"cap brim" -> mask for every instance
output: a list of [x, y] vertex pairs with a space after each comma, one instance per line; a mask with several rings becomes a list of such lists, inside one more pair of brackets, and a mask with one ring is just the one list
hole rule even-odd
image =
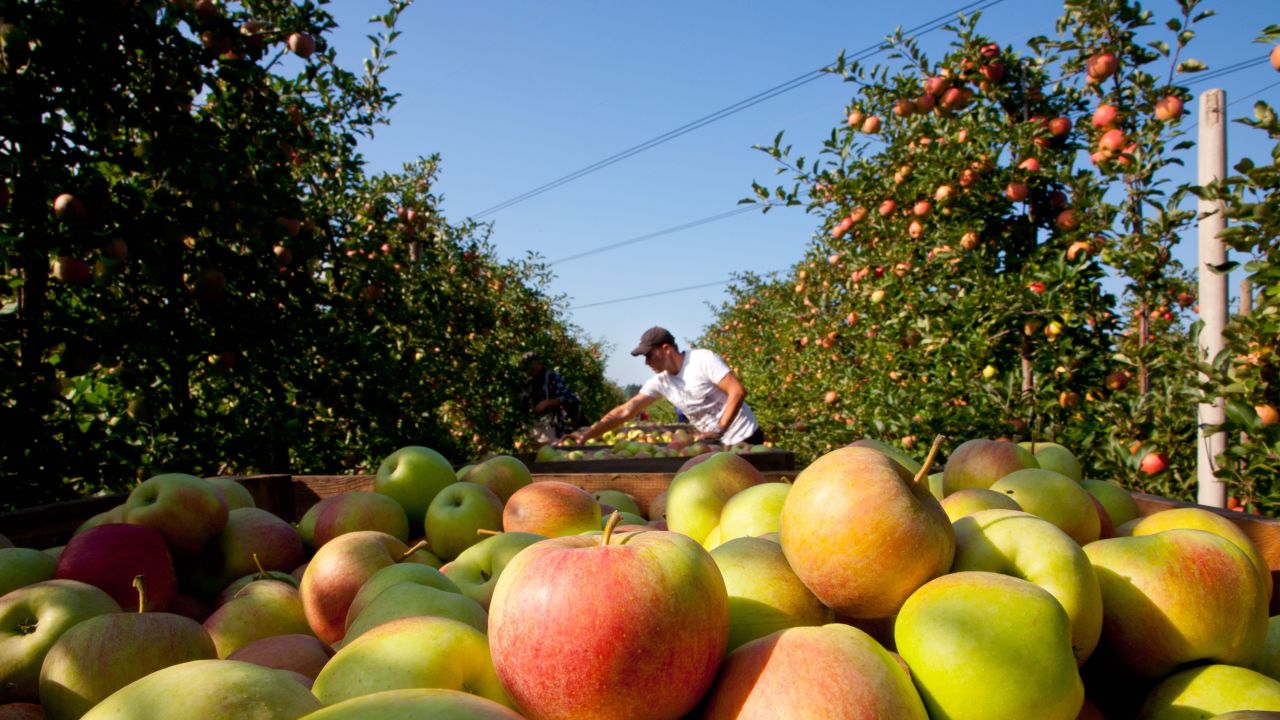
[[647, 354], [653, 347], [645, 345], [640, 345], [631, 351], [631, 356], [642, 356]]

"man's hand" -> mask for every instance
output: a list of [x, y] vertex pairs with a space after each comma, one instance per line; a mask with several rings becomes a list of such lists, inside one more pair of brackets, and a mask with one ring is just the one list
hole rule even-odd
[[576, 431], [565, 435], [554, 444], [558, 445], [569, 444], [579, 445], [583, 444], [585, 432], [581, 431]]
[[535, 413], [542, 414], [556, 405], [559, 401], [549, 398], [542, 401], [540, 401], [534, 408]]

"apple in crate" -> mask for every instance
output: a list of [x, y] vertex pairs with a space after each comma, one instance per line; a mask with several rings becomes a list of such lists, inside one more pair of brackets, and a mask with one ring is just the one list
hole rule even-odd
[[1208, 717], [1248, 711], [1258, 713], [1260, 717], [1267, 717], [1266, 711], [1280, 713], [1280, 681], [1245, 668], [1217, 663], [1181, 671], [1161, 681], [1145, 698], [1139, 716], [1144, 720], [1177, 720], [1194, 717]]
[[383, 568], [402, 562], [420, 562], [418, 555], [414, 553], [401, 541], [384, 533], [373, 531], [359, 531], [339, 536], [319, 549], [308, 565], [301, 582], [301, 597], [307, 621], [316, 636], [330, 644], [338, 642], [345, 634], [347, 616], [351, 604], [363, 584], [375, 573]]
[[459, 691], [434, 688], [417, 688], [413, 689], [390, 690], [357, 697], [328, 706], [311, 715], [307, 716], [307, 720], [371, 720], [421, 718], [437, 718], [441, 720], [524, 720], [521, 716], [505, 706], [482, 697]]
[[765, 483], [762, 473], [741, 456], [726, 452], [716, 452], [697, 462], [690, 460], [672, 480], [667, 491], [665, 510], [669, 530], [689, 536], [700, 543], [704, 542], [713, 529], [719, 525], [722, 511], [729, 499], [746, 488]]
[[466, 481], [480, 484], [492, 491], [504, 504], [519, 489], [533, 482], [531, 473], [526, 465], [517, 458], [507, 455], [499, 455], [488, 459], [475, 466], [465, 477]]
[[615, 515], [602, 533], [548, 539], [525, 548], [508, 565], [499, 579], [490, 608], [489, 639], [495, 670], [517, 707], [529, 720], [606, 718], [678, 718], [693, 710], [712, 683], [726, 648], [729, 624], [728, 598], [721, 574], [710, 555], [692, 538], [673, 532], [645, 531], [614, 536]]
[[478, 530], [501, 531], [503, 527], [503, 500], [486, 486], [470, 482], [457, 482], [442, 489], [433, 500], [427, 511], [425, 522], [426, 537], [432, 552], [444, 562], [452, 560], [483, 538]]
[[600, 530], [601, 524], [601, 513], [600, 506], [593, 496], [575, 485], [558, 481], [539, 481], [526, 486], [515, 492], [503, 508], [503, 529], [508, 532], [525, 532], [551, 537], [571, 535]]
[[36, 583], [13, 591], [0, 598], [0, 703], [34, 702], [39, 698], [38, 683], [41, 667], [49, 651], [60, 637], [78, 623], [99, 615], [121, 612], [121, 607], [104, 590], [76, 580], [56, 579]]
[[426, 586], [453, 593], [462, 594], [456, 584], [439, 570], [429, 566], [415, 563], [400, 563], [380, 569], [366, 580], [350, 604], [346, 623], [349, 628], [352, 620], [382, 592], [395, 585], [408, 583]]
[[255, 664], [270, 668], [292, 671], [313, 680], [335, 652], [330, 646], [310, 634], [288, 634], [268, 637], [255, 641], [233, 652], [227, 659]]
[[511, 560], [526, 547], [546, 538], [541, 535], [519, 532], [504, 532], [484, 539], [464, 551], [458, 558], [442, 567], [440, 571], [453, 581], [464, 595], [473, 599], [487, 610], [490, 604], [495, 585]]
[[306, 633], [310, 630], [298, 589], [290, 584], [272, 579], [252, 581], [204, 620], [204, 627], [214, 642], [218, 657], [223, 658], [253, 642], [271, 636]]
[[394, 452], [382, 461], [377, 471], [374, 488], [376, 492], [390, 496], [399, 502], [406, 512], [409, 526], [415, 528], [423, 527], [426, 511], [438, 491], [458, 480], [453, 467], [445, 457], [434, 450], [421, 446], [406, 446]]
[[229, 511], [218, 491], [208, 482], [196, 476], [178, 473], [169, 473], [154, 476], [136, 486], [131, 492], [125, 504], [123, 519], [125, 523], [148, 526], [159, 531], [172, 551], [182, 555], [195, 555], [226, 526]]
[[758, 537], [738, 537], [723, 543], [710, 552], [722, 574], [729, 600], [730, 628], [728, 649], [732, 651], [744, 644], [783, 629], [800, 626], [816, 626], [831, 622], [832, 614], [800, 580], [788, 564], [778, 542]]
[[44, 552], [30, 548], [0, 547], [0, 597], [18, 588], [38, 582], [53, 579], [57, 566], [57, 561]]
[[1017, 502], [1022, 510], [1050, 521], [1061, 529], [1082, 546], [1099, 539], [1101, 530], [1099, 513], [1090, 494], [1076, 481], [1058, 472], [1035, 468], [1029, 468], [1010, 473], [991, 485], [990, 490], [1008, 495]]
[[197, 660], [168, 667], [148, 675], [115, 692], [84, 715], [82, 720], [146, 720], [156, 718], [199, 718], [203, 720], [241, 720], [247, 718], [266, 720], [295, 720], [319, 709], [320, 704], [307, 688], [290, 672], [232, 660]]
[[[329, 497], [317, 504], [318, 509], [312, 529], [312, 545], [318, 548], [340, 535], [356, 531], [379, 531], [397, 538], [402, 542], [407, 542], [410, 536], [411, 521], [400, 503], [384, 494], [373, 492], [353, 491]], [[422, 526], [418, 524], [413, 527], [420, 530]]]
[[146, 610], [166, 611], [177, 591], [177, 580], [175, 566], [163, 536], [151, 527], [121, 524], [105, 524], [87, 530], [73, 537], [60, 555], [56, 577], [82, 581], [103, 589], [123, 608], [137, 609], [139, 598], [133, 579], [139, 575], [145, 576], [148, 603]]
[[1017, 470], [1038, 467], [1038, 463], [1031, 452], [1013, 443], [986, 439], [971, 439], [958, 446], [951, 454], [946, 463], [943, 476], [943, 488], [944, 496], [961, 489], [974, 487], [987, 488], [1003, 477]]
[[1272, 581], [1271, 572], [1266, 560], [1248, 535], [1237, 525], [1229, 519], [1203, 508], [1187, 507], [1164, 510], [1142, 518], [1130, 528], [1131, 536], [1144, 536], [1175, 528], [1197, 529], [1213, 533], [1230, 541], [1246, 554], [1257, 571], [1260, 580], [1266, 589], [1268, 598], [1272, 595]]

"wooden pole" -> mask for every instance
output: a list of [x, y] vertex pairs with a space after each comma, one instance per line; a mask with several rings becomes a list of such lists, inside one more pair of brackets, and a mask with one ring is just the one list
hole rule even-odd
[[[1198, 233], [1199, 247], [1198, 279], [1199, 310], [1203, 324], [1198, 340], [1200, 361], [1212, 361], [1224, 348], [1223, 331], [1227, 321], [1228, 293], [1227, 276], [1209, 268], [1226, 262], [1226, 250], [1220, 236], [1226, 225], [1223, 206], [1221, 202], [1200, 200]], [[1226, 177], [1225, 94], [1221, 89], [1211, 89], [1201, 94], [1199, 107], [1198, 184], [1203, 186]], [[1214, 458], [1226, 449], [1226, 433], [1219, 432], [1199, 438], [1197, 464], [1198, 504], [1221, 508], [1225, 506], [1225, 486], [1216, 476]], [[1223, 397], [1215, 397], [1212, 402], [1198, 404], [1199, 427], [1221, 424], [1225, 418]]]

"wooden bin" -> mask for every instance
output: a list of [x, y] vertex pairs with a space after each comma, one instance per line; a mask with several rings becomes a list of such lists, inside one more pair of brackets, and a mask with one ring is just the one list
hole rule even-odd
[[[691, 458], [683, 457], [652, 457], [648, 458], [617, 458], [543, 462], [525, 460], [533, 475], [606, 474], [664, 474], [673, 475]], [[789, 472], [792, 478], [797, 471], [794, 453], [783, 450], [771, 450], [766, 452], [744, 453], [738, 455], [763, 472]]]

